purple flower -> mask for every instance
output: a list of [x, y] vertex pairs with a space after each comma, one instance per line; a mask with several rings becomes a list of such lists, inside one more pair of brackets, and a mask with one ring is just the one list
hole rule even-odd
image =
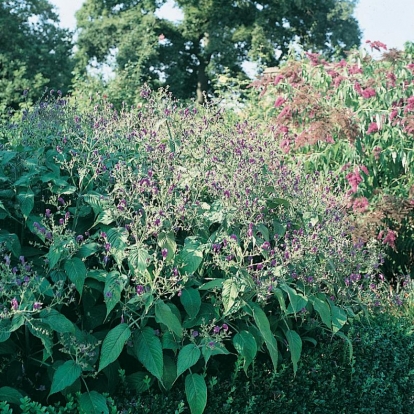
[[266, 241], [266, 242], [263, 243], [261, 247], [262, 247], [263, 250], [269, 250], [271, 246], [270, 247], [270, 243]]
[[11, 265], [10, 264], [10, 255], [5, 255], [4, 258], [4, 260], [7, 266]]
[[77, 237], [76, 235], [76, 241], [79, 242], [83, 241], [83, 239], [84, 239], [82, 235], [78, 235]]
[[65, 220], [68, 220], [70, 217], [70, 212], [66, 212], [65, 215]]
[[141, 285], [137, 285], [136, 289], [136, 293], [139, 295], [142, 295], [144, 292], [144, 287]]
[[58, 201], [59, 204], [64, 205], [65, 205], [65, 200], [61, 197], [59, 197], [57, 201]]
[[63, 218], [61, 218], [60, 220], [59, 218], [59, 223], [60, 225], [64, 225], [65, 222]]
[[25, 259], [24, 256], [20, 256], [19, 259], [22, 265], [23, 264], [25, 263]]
[[195, 338], [199, 336], [199, 332], [197, 330], [193, 330], [195, 331], [192, 331], [192, 336]]
[[161, 252], [163, 260], [164, 259], [166, 259], [168, 254], [168, 251], [165, 247]]
[[227, 332], [229, 328], [228, 325], [224, 323], [222, 326], [222, 328], [224, 332]]
[[109, 251], [111, 247], [111, 244], [109, 243], [105, 243], [104, 247], [106, 251]]
[[237, 242], [238, 239], [236, 235], [234, 234], [233, 233], [230, 237], [230, 239], [231, 239]]
[[13, 298], [11, 301], [11, 306], [13, 310], [17, 310], [19, 305], [19, 304], [16, 298]]
[[217, 334], [220, 332], [221, 328], [219, 326], [215, 326], [213, 329], [213, 331], [216, 335]]
[[34, 302], [33, 306], [33, 310], [38, 310], [42, 308], [42, 303], [38, 302]]
[[46, 218], [50, 218], [51, 214], [51, 210], [50, 209], [46, 209], [45, 212], [45, 214]]

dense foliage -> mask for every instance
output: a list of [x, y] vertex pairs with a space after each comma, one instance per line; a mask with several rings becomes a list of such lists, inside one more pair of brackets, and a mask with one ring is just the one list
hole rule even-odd
[[25, 93], [25, 103], [31, 103], [41, 98], [46, 87], [59, 89], [66, 93], [71, 82], [73, 63], [71, 59], [72, 44], [71, 35], [68, 31], [58, 27], [59, 20], [50, 3], [46, 0], [29, 0], [11, 1], [7, 0], [0, 3], [0, 26], [1, 30], [0, 45], [0, 109], [3, 114], [6, 108], [18, 109]]
[[79, 34], [77, 41], [79, 68], [84, 71], [88, 64], [97, 65], [109, 63], [116, 75], [114, 80], [109, 83], [112, 99], [122, 102], [135, 103], [137, 88], [145, 82], [154, 87], [168, 85], [176, 98], [196, 97], [198, 102], [204, 102], [204, 94], [212, 92], [211, 80], [227, 68], [233, 76], [247, 77], [241, 65], [247, 60], [265, 65], [277, 65], [287, 53], [291, 42], [301, 42], [305, 48], [321, 52], [329, 56], [360, 45], [360, 30], [353, 15], [355, 0], [302, 1], [278, 0], [263, 1], [179, 0], [174, 2], [183, 15], [183, 20], [176, 22], [158, 17], [157, 12], [166, 0], [126, 1], [86, 0], [77, 15]]
[[238, 121], [217, 107], [183, 106], [162, 91], [156, 93], [144, 86], [140, 94], [144, 104], [119, 112], [100, 98], [80, 106], [54, 95], [34, 108], [17, 123], [2, 126], [0, 210], [2, 244], [0, 346], [5, 377], [0, 378], [1, 390], [8, 400], [27, 394], [39, 401], [57, 401], [67, 394], [79, 392], [81, 408], [87, 413], [92, 403], [102, 412], [110, 412], [103, 391], [114, 392], [123, 380], [138, 393], [155, 386], [168, 390], [182, 380], [191, 413], [202, 413], [207, 403], [208, 369], [221, 359], [236, 362], [247, 375], [263, 350], [268, 354], [275, 371], [289, 358], [296, 375], [304, 342], [316, 344], [323, 330], [352, 344], [346, 336], [347, 326], [359, 312], [381, 311], [401, 302], [401, 296], [389, 291], [378, 270], [383, 257], [377, 241], [354, 241], [346, 207], [346, 201], [333, 177], [305, 173], [299, 164], [289, 167], [282, 158], [278, 140], [268, 140], [266, 123]]

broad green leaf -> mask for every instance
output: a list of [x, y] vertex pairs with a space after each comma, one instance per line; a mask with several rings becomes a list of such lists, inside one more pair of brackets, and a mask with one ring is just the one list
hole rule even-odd
[[239, 293], [239, 289], [238, 285], [235, 280], [231, 279], [226, 279], [223, 284], [222, 295], [222, 299], [224, 310], [224, 314], [226, 314], [231, 310], [235, 303], [238, 297]]
[[78, 292], [82, 295], [83, 288], [87, 272], [86, 266], [82, 260], [76, 257], [74, 257], [65, 261], [64, 268], [66, 272], [70, 281], [74, 284]]
[[121, 353], [123, 349], [125, 344], [131, 335], [131, 331], [129, 327], [126, 323], [122, 323], [108, 332], [102, 344], [101, 353], [98, 372], [100, 371], [118, 358]]
[[174, 258], [176, 250], [177, 245], [176, 245], [174, 233], [173, 231], [168, 232], [162, 231], [158, 236], [158, 244], [161, 249], [166, 249], [167, 251], [166, 261], [169, 262]]
[[196, 272], [203, 260], [203, 254], [204, 248], [200, 241], [194, 237], [187, 237], [185, 240], [184, 247], [180, 252], [177, 257], [177, 264], [180, 268], [180, 271], [185, 274], [190, 275]]
[[135, 274], [139, 273], [142, 274], [144, 273], [148, 266], [148, 260], [150, 257], [147, 250], [143, 248], [139, 248], [135, 246], [129, 250], [128, 255], [128, 262], [129, 266], [131, 266]]
[[190, 407], [191, 414], [201, 414], [203, 413], [207, 403], [207, 387], [204, 379], [201, 375], [197, 374], [188, 374], [185, 379], [185, 391], [188, 403]]
[[47, 257], [49, 269], [53, 269], [56, 265], [65, 255], [66, 251], [64, 247], [60, 243], [56, 244], [53, 243], [50, 248], [49, 251], [46, 256]]
[[78, 257], [82, 259], [86, 258], [92, 255], [97, 252], [100, 248], [100, 245], [97, 243], [93, 242], [91, 243], [87, 243], [82, 245], [78, 251], [76, 255]]
[[318, 297], [312, 297], [311, 301], [314, 308], [321, 318], [322, 322], [329, 328], [331, 328], [331, 313], [329, 305], [326, 301], [323, 300]]
[[244, 370], [247, 376], [247, 369], [253, 361], [256, 356], [257, 352], [257, 344], [255, 339], [253, 335], [249, 332], [244, 330], [236, 334], [233, 338], [233, 344], [235, 348], [238, 353], [244, 360]]
[[76, 379], [80, 377], [82, 372], [82, 368], [73, 360], [69, 360], [63, 364], [58, 367], [53, 376], [53, 378], [50, 391], [49, 396], [63, 390], [74, 383]]
[[289, 209], [291, 205], [289, 201], [285, 199], [279, 198], [271, 198], [266, 200], [267, 207], [271, 209], [275, 209], [281, 206], [285, 207], [285, 208]]
[[308, 299], [300, 293], [296, 292], [296, 290], [292, 288], [285, 284], [279, 284], [280, 288], [286, 292], [288, 294], [290, 303], [289, 304], [287, 309], [287, 313], [289, 314], [293, 313], [295, 314], [299, 312], [304, 308], [305, 308], [308, 302]]
[[165, 325], [180, 338], [182, 337], [183, 333], [183, 329], [180, 322], [177, 317], [172, 311], [170, 307], [161, 300], [158, 300], [155, 304], [155, 317], [157, 322]]
[[163, 355], [161, 341], [155, 334], [154, 330], [150, 327], [146, 327], [134, 338], [134, 353], [137, 358], [151, 374], [161, 381], [162, 381], [163, 371]]
[[278, 358], [278, 352], [277, 343], [275, 338], [271, 331], [269, 321], [265, 313], [257, 303], [249, 302], [252, 309], [254, 318], [256, 325], [260, 332], [265, 342], [269, 352], [275, 371], [277, 370]]
[[198, 290], [193, 288], [186, 288], [181, 291], [180, 301], [190, 318], [195, 318], [200, 310], [201, 304], [201, 299], [200, 294]]
[[332, 303], [331, 304], [332, 325], [332, 329], [334, 333], [336, 333], [346, 324], [347, 320], [347, 316], [346, 312], [342, 309], [336, 306]]
[[42, 343], [44, 348], [43, 353], [43, 362], [47, 359], [52, 356], [52, 349], [54, 344], [53, 337], [53, 331], [50, 326], [44, 323], [37, 319], [29, 319], [26, 324], [31, 334], [35, 336], [40, 339]]
[[171, 389], [177, 377], [177, 367], [174, 361], [169, 355], [164, 356], [163, 378], [162, 382], [164, 386], [164, 388], [168, 391]]
[[337, 331], [335, 334], [343, 339], [347, 342], [349, 350], [349, 362], [352, 363], [353, 355], [353, 345], [351, 340], [341, 331]]
[[201, 352], [199, 348], [193, 343], [192, 343], [183, 347], [180, 351], [178, 355], [177, 364], [177, 377], [178, 377], [189, 368], [196, 364], [200, 358]]
[[17, 235], [13, 233], [10, 233], [6, 231], [1, 231], [0, 234], [0, 243], [4, 243], [7, 250], [8, 250], [12, 253], [14, 257], [18, 258], [21, 254], [21, 246], [20, 241]]
[[20, 209], [25, 219], [27, 219], [34, 207], [34, 194], [32, 190], [28, 189], [24, 192], [20, 192], [16, 197], [19, 204]]
[[133, 391], [140, 393], [147, 391], [150, 387], [153, 382], [153, 377], [149, 376], [148, 372], [139, 371], [139, 372], [134, 373], [126, 377], [126, 381], [129, 388]]
[[86, 392], [81, 395], [79, 399], [79, 405], [81, 414], [109, 414], [109, 410], [107, 405], [106, 398], [101, 394], [96, 391], [89, 391], [91, 392]]
[[293, 366], [294, 371], [294, 375], [296, 375], [297, 369], [297, 365], [301, 355], [302, 347], [302, 341], [300, 337], [296, 331], [291, 330], [287, 330], [285, 333], [286, 338], [288, 342], [289, 352], [290, 350], [291, 355], [291, 359]]
[[14, 315], [11, 321], [10, 328], [10, 332], [13, 332], [17, 330], [24, 324], [25, 320], [25, 318], [23, 314], [22, 313], [18, 313]]
[[168, 331], [163, 332], [162, 339], [161, 337], [162, 347], [164, 349], [170, 349], [174, 351], [177, 351], [181, 346], [181, 339], [180, 339], [172, 332], [168, 330]]
[[205, 283], [198, 288], [198, 290], [208, 290], [221, 289], [225, 280], [220, 278], [218, 279], [214, 279]]
[[276, 288], [272, 291], [278, 300], [280, 307], [285, 314], [287, 313], [286, 305], [285, 303], [285, 299], [282, 290], [278, 288]]
[[125, 284], [127, 279], [125, 275], [121, 275], [118, 271], [113, 271], [108, 273], [106, 277], [104, 291], [104, 299], [107, 309], [106, 318], [114, 308], [120, 301], [122, 292], [124, 290]]
[[24, 397], [19, 391], [14, 388], [8, 386], [4, 386], [0, 388], [0, 401], [4, 401], [15, 405], [20, 405], [20, 399]]
[[75, 327], [73, 323], [63, 315], [54, 309], [49, 308], [41, 311], [39, 315], [41, 319], [41, 321], [45, 323], [50, 326], [53, 330], [57, 332], [62, 333], [68, 332], [73, 333], [75, 332]]

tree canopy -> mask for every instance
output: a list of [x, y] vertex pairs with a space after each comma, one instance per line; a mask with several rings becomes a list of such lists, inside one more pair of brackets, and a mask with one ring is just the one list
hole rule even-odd
[[78, 66], [83, 69], [90, 65], [111, 64], [116, 75], [112, 85], [122, 93], [124, 99], [132, 101], [138, 85], [146, 82], [156, 87], [168, 84], [174, 95], [179, 98], [197, 97], [198, 102], [203, 102], [203, 94], [209, 92], [211, 78], [227, 69], [232, 76], [246, 77], [242, 64], [247, 60], [269, 66], [275, 66], [285, 57], [292, 42], [299, 42], [304, 49], [322, 53], [328, 56], [360, 44], [360, 31], [353, 13], [356, 0], [346, 0], [177, 0], [173, 3], [183, 12], [183, 21], [173, 21], [159, 17], [156, 12], [165, 4], [167, 0], [86, 0], [77, 14], [79, 34], [78, 41]]
[[71, 59], [73, 45], [71, 33], [67, 30], [58, 27], [59, 19], [48, 0], [5, 0], [0, 3], [0, 25], [1, 29], [0, 44], [0, 108], [10, 107], [17, 110], [24, 90], [28, 91], [27, 99], [31, 101], [39, 99], [46, 87], [61, 89], [64, 94], [70, 84], [73, 67]]

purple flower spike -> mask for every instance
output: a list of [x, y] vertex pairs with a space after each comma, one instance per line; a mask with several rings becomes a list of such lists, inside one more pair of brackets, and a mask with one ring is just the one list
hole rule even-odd
[[45, 214], [46, 218], [50, 218], [51, 216], [51, 210], [50, 209], [46, 209], [45, 212]]
[[19, 305], [19, 304], [16, 298], [13, 298], [11, 301], [11, 306], [13, 310], [17, 310]]
[[58, 203], [62, 205], [65, 205], [65, 200], [61, 197], [58, 198]]
[[168, 254], [168, 251], [165, 247], [161, 252], [163, 259], [166, 259]]

